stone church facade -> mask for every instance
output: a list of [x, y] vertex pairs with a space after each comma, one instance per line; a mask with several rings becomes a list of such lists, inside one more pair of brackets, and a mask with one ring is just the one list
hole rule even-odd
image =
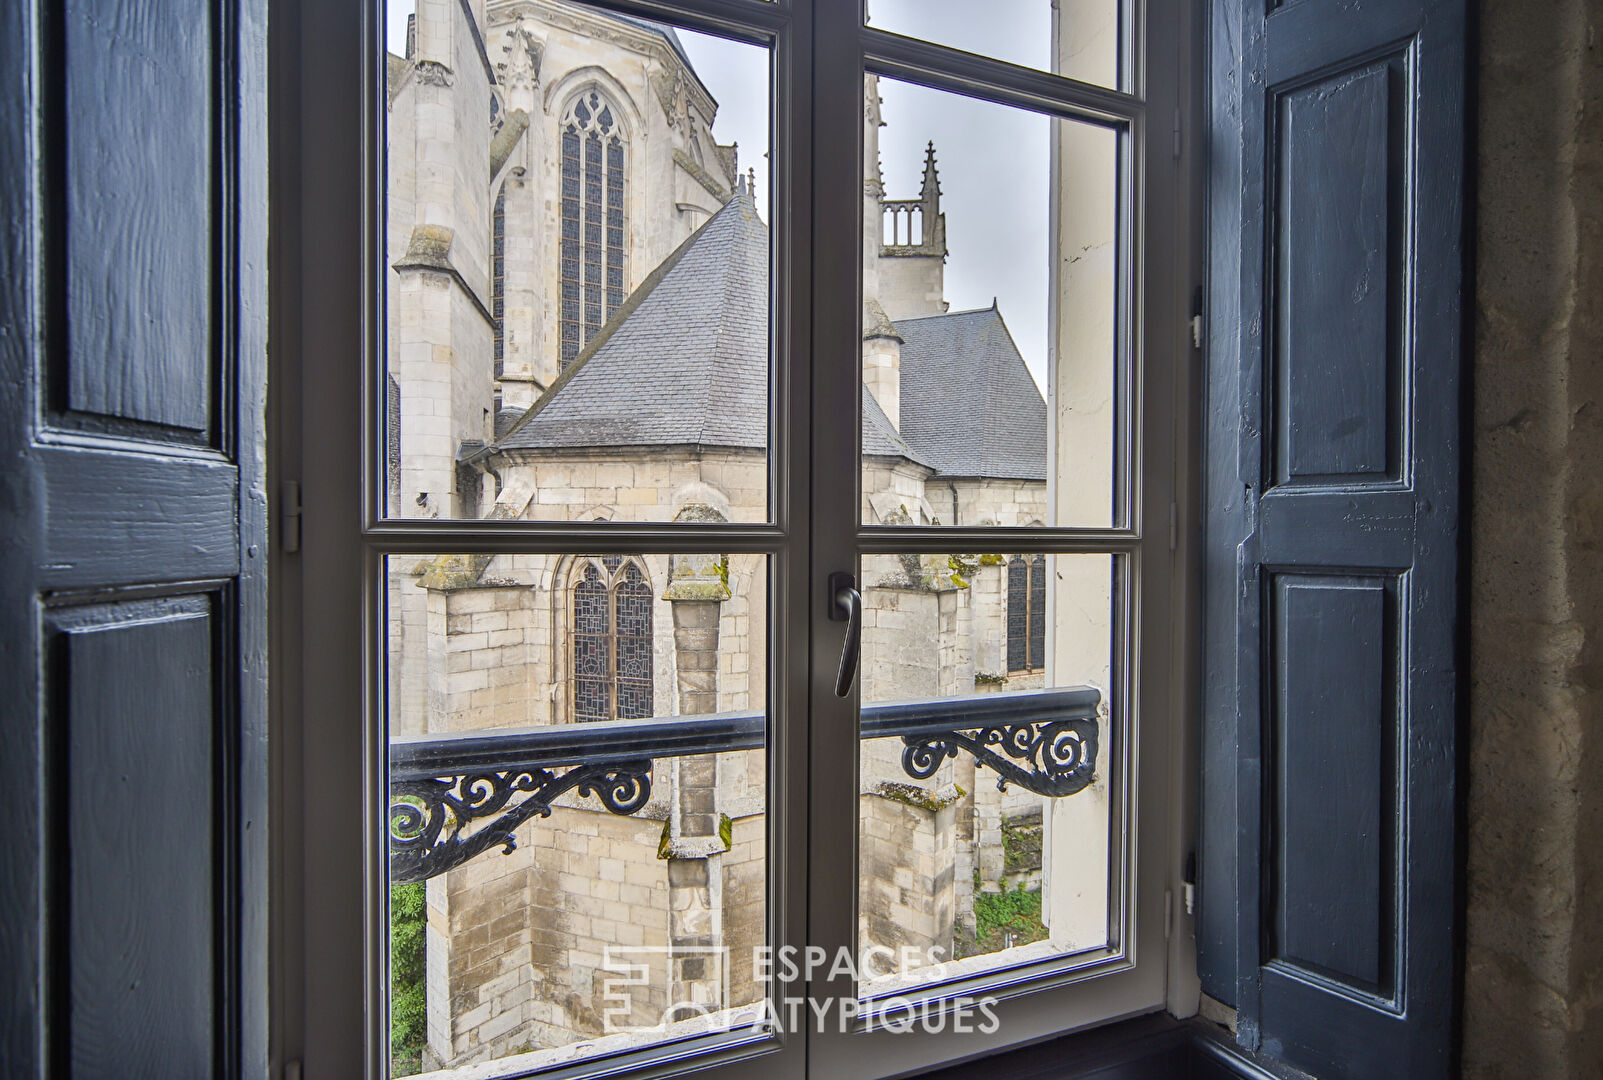
[[[418, 0], [405, 55], [388, 57], [388, 513], [402, 517], [671, 522], [768, 520], [769, 232], [737, 148], [713, 138], [717, 107], [671, 28], [553, 0]], [[743, 958], [764, 941], [765, 754], [759, 750], [658, 761], [649, 806], [625, 818], [575, 796], [520, 829], [515, 853], [491, 853], [427, 881], [427, 1065], [451, 1067], [603, 1036], [605, 956], [621, 947], [710, 946]], [[763, 709], [766, 692], [767, 565], [763, 556], [693, 552], [667, 557], [440, 556], [391, 560], [388, 570], [388, 714], [392, 737]], [[916, 198], [888, 199], [878, 173], [879, 96], [865, 90], [863, 394], [863, 519], [871, 523], [1028, 525], [1046, 520], [1047, 407], [998, 310], [950, 312], [944, 297], [945, 225], [933, 145]], [[946, 559], [876, 556], [864, 561], [863, 702], [956, 696], [1043, 685], [1046, 558], [956, 555]], [[1041, 816], [1041, 797], [998, 789], [960, 760], [913, 786], [890, 746], [862, 744], [862, 943], [944, 948], [973, 923], [973, 891], [1004, 888], [1003, 823]], [[647, 987], [630, 996], [635, 1022], [653, 1022], [672, 1001], [722, 1010], [760, 997], [748, 961], [736, 960], [725, 983], [698, 964], [652, 956]]]

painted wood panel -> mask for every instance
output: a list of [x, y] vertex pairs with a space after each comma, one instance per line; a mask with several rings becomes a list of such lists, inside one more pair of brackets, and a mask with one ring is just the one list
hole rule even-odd
[[0, 815], [9, 825], [0, 853], [0, 1071], [7, 1077], [254, 1077], [268, 1074], [266, 679], [266, 1], [49, 0], [0, 6], [0, 124], [0, 217], [9, 223], [0, 246], [0, 566]]
[[49, 558], [40, 571], [51, 588], [70, 588], [98, 584], [133, 584], [171, 580], [174, 553], [182, 553], [189, 579], [231, 576], [239, 571], [242, 554], [238, 539], [239, 468], [219, 461], [51, 447], [38, 453], [52, 499], [47, 535]]
[[1276, 481], [1360, 480], [1394, 474], [1400, 423], [1396, 305], [1402, 279], [1392, 223], [1404, 217], [1397, 201], [1407, 161], [1393, 159], [1393, 81], [1404, 76], [1383, 60], [1297, 87], [1278, 96], [1271, 152], [1274, 161], [1272, 257], [1275, 268], [1273, 358], [1270, 368], [1274, 404]]
[[217, 833], [218, 699], [215, 619], [205, 596], [78, 609], [65, 615], [60, 648], [53, 651], [64, 668], [55, 681], [66, 689], [46, 723], [63, 728], [65, 761], [58, 775], [67, 814], [64, 857], [66, 905], [53, 913], [67, 924], [52, 935], [64, 947], [71, 1076], [88, 1079], [118, 1075], [207, 1077], [215, 1074], [218, 1018], [217, 945], [220, 926]]
[[66, 131], [60, 228], [64, 231], [68, 349], [55, 359], [65, 365], [66, 406], [72, 411], [195, 431], [208, 430], [212, 411], [215, 179], [213, 10], [209, 0], [67, 0], [62, 5], [64, 69], [53, 74], [64, 81], [62, 120]]
[[1390, 628], [1392, 602], [1385, 578], [1280, 574], [1271, 582], [1270, 617], [1273, 648], [1272, 790], [1276, 804], [1271, 844], [1276, 868], [1270, 958], [1368, 990], [1389, 988], [1395, 922], [1387, 890], [1394, 879], [1390, 834], [1394, 826], [1394, 687], [1390, 672], [1395, 662], [1396, 636]]
[[1238, 1041], [1266, 1058], [1324, 1077], [1424, 1080], [1454, 1075], [1453, 978], [1460, 844], [1456, 779], [1460, 646], [1462, 344], [1464, 275], [1467, 0], [1396, 0], [1383, 4], [1299, 0], [1270, 7], [1247, 0], [1217, 0], [1213, 23], [1207, 468], [1205, 702], [1199, 973], [1209, 991], [1236, 1006]]

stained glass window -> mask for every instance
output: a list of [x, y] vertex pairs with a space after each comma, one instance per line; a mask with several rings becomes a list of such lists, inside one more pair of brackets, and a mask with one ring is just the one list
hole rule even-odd
[[609, 653], [609, 590], [595, 564], [588, 564], [574, 588], [574, 637], [573, 641], [574, 713], [577, 722], [611, 719], [611, 687]]
[[491, 303], [492, 307], [494, 347], [494, 376], [499, 379], [504, 373], [504, 292], [505, 270], [505, 185], [497, 193], [492, 217]]
[[623, 302], [626, 290], [624, 263], [626, 146], [612, 107], [597, 90], [583, 93], [572, 107], [563, 127], [561, 161], [561, 247], [559, 258], [561, 297], [559, 328], [559, 370], [571, 363]]
[[1007, 668], [1009, 672], [1040, 670], [1045, 667], [1045, 613], [1046, 567], [1045, 555], [1015, 556], [1007, 564], [1006, 613]]
[[608, 555], [601, 560], [586, 560], [573, 585], [573, 653], [574, 719], [579, 722], [616, 719], [642, 719], [654, 716], [653, 649], [653, 596], [649, 581], [637, 560]]

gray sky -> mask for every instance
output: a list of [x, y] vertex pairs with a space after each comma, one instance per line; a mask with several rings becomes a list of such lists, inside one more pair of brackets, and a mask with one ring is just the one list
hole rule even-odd
[[[881, 163], [888, 198], [909, 198], [919, 193], [926, 142], [935, 141], [947, 225], [946, 296], [953, 310], [990, 307], [994, 297], [1036, 381], [1044, 390], [1047, 328], [1048, 143], [1052, 119], [1031, 113], [882, 78], [880, 85], [885, 126], [880, 133]], [[871, 0], [873, 26], [1045, 68], [1050, 30], [1050, 0], [907, 0]], [[720, 105], [712, 133], [719, 143], [739, 142], [741, 170], [757, 167], [759, 201], [766, 216], [771, 182], [765, 152], [769, 143], [770, 94], [767, 50], [681, 29], [678, 33], [699, 76]], [[414, 0], [389, 0], [387, 44], [393, 52], [404, 52], [405, 23]]]

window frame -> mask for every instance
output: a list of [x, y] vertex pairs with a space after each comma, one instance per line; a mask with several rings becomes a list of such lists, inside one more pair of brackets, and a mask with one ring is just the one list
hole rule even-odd
[[[1196, 376], [1183, 349], [1198, 251], [1186, 169], [1193, 168], [1180, 89], [1192, 78], [1195, 7], [1186, 0], [1131, 0], [1132, 55], [1176, 59], [1131, 68], [1142, 99], [1095, 87], [1060, 78], [863, 27], [857, 5], [815, 0], [606, 0], [600, 6], [772, 45], [775, 106], [773, 192], [788, 212], [773, 223], [773, 344], [769, 475], [772, 524], [694, 526], [703, 551], [768, 555], [770, 620], [770, 943], [854, 943], [856, 894], [807, 869], [841, 864], [855, 844], [855, 768], [819, 768], [855, 730], [855, 708], [831, 693], [840, 631], [826, 616], [815, 585], [865, 552], [916, 549], [1132, 553], [1132, 578], [1143, 586], [1136, 645], [1154, 674], [1136, 711], [1141, 779], [1124, 811], [1141, 830], [1124, 849], [1131, 930], [1123, 956], [982, 980], [1004, 997], [1005, 1021], [995, 1038], [926, 1036], [898, 1043], [876, 1035], [727, 1037], [663, 1046], [539, 1074], [567, 1078], [619, 1069], [654, 1077], [714, 1069], [730, 1074], [884, 1076], [921, 1070], [1164, 1007], [1189, 1016], [1197, 999], [1189, 938], [1172, 902], [1182, 877], [1194, 773], [1185, 672], [1194, 670], [1189, 530], [1181, 528], [1161, 573], [1133, 558], [1192, 489], [1188, 410]], [[1149, 167], [1136, 179], [1141, 235], [1172, 235], [1179, 258], [1143, 260], [1135, 349], [1169, 343], [1175, 362], [1149, 365], [1142, 400], [1158, 406], [1130, 417], [1131, 462], [1168, 462], [1116, 530], [862, 526], [857, 503], [819, 475], [859, 485], [857, 303], [837, 283], [856, 280], [861, 229], [814, 234], [813, 219], [861, 221], [862, 201], [853, 169], [827, 171], [835, 147], [815, 147], [813, 131], [844, 125], [861, 139], [860, 86], [865, 63], [876, 71], [1062, 115], [1124, 115]], [[276, 0], [271, 31], [274, 111], [275, 270], [274, 479], [300, 484], [299, 555], [283, 542], [273, 554], [275, 619], [271, 649], [280, 777], [275, 839], [281, 869], [275, 894], [277, 1055], [323, 1075], [385, 1075], [384, 743], [377, 705], [384, 693], [377, 621], [384, 555], [448, 551], [646, 555], [685, 551], [684, 525], [386, 520], [381, 331], [382, 165], [383, 108], [375, 6]], [[809, 988], [776, 984], [774, 993], [856, 998], [856, 989], [821, 980]], [[814, 415], [850, 416], [851, 435], [827, 446]], [[356, 146], [362, 168], [334, 177], [318, 164], [348, 159]], [[854, 809], [822, 820], [805, 812], [831, 800]], [[837, 411], [843, 369], [852, 373], [850, 408]], [[332, 362], [356, 350], [368, 357], [363, 365]], [[814, 359], [848, 354], [849, 368]], [[1166, 106], [1174, 101], [1173, 155]]]

